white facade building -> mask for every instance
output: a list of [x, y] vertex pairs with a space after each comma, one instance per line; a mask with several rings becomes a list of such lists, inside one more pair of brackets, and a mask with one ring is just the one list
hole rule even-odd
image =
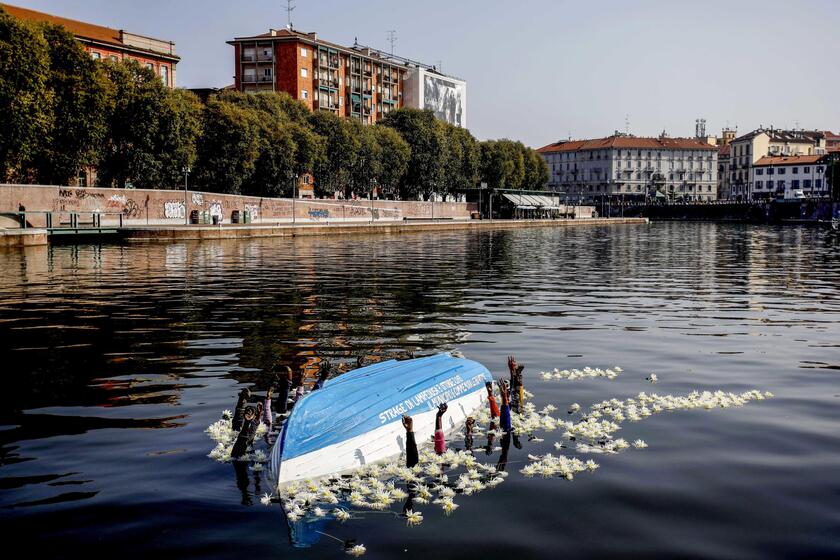
[[605, 197], [623, 197], [628, 200], [661, 199], [671, 201], [709, 201], [717, 199], [717, 147], [698, 139], [658, 137], [647, 138], [616, 134], [610, 137], [590, 140], [563, 141], [538, 149], [550, 168], [549, 188], [588, 202]]
[[745, 201], [768, 198], [768, 193], [764, 182], [761, 190], [755, 189], [754, 178], [754, 166], [761, 158], [769, 157], [816, 155], [820, 156], [826, 153], [825, 133], [818, 131], [789, 131], [770, 129], [759, 129], [735, 139], [731, 142], [729, 171], [730, 175], [730, 199]]
[[826, 180], [826, 172], [830, 163], [828, 157], [817, 155], [806, 155], [802, 156], [762, 157], [752, 166], [750, 179], [752, 190], [753, 199], [770, 199], [823, 198], [830, 196], [830, 187]]

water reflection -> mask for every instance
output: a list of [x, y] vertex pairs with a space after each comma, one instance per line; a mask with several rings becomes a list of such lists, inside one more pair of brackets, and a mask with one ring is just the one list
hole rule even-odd
[[[827, 473], [839, 467], [837, 425], [838, 324], [840, 317], [840, 243], [818, 229], [674, 223], [637, 227], [533, 230], [131, 246], [67, 246], [0, 252], [0, 336], [4, 343], [4, 390], [0, 392], [0, 502], [12, 529], [33, 535], [36, 526], [65, 526], [41, 535], [47, 551], [96, 542], [96, 535], [119, 529], [122, 544], [150, 551], [143, 536], [184, 511], [204, 511], [202, 521], [177, 519], [184, 532], [182, 541], [162, 540], [187, 554], [210, 550], [209, 555], [233, 556], [237, 541], [226, 544], [210, 534], [219, 529], [275, 554], [287, 549], [276, 537], [276, 508], [259, 509], [258, 476], [207, 460], [207, 440], [201, 431], [233, 402], [242, 385], [264, 392], [279, 365], [288, 365], [314, 382], [325, 359], [337, 370], [353, 367], [360, 356], [372, 360], [456, 347], [502, 374], [505, 355], [514, 351], [529, 363], [526, 384], [538, 390], [538, 405], [582, 403], [637, 393], [649, 372], [659, 373], [662, 392], [725, 387], [735, 390], [758, 386], [779, 396], [765, 409], [715, 418], [692, 415], [632, 429], [653, 444], [646, 452], [611, 461], [598, 472], [598, 486], [583, 482], [554, 489], [511, 477], [508, 487], [465, 504], [456, 515], [476, 526], [495, 526], [492, 511], [516, 511], [516, 528], [533, 536], [526, 544], [496, 530], [487, 538], [497, 552], [517, 547], [521, 555], [541, 556], [560, 547], [581, 558], [623, 554], [644, 541], [643, 555], [684, 556], [690, 544], [717, 556], [779, 555], [792, 550], [827, 556], [840, 551], [824, 537], [833, 526], [840, 486]], [[349, 525], [352, 534], [395, 554], [419, 549], [430, 532], [456, 549], [478, 538], [459, 535], [459, 521], [426, 520], [422, 531], [385, 530], [374, 521]], [[541, 369], [614, 364], [625, 367], [625, 379], [605, 383], [542, 384], [534, 374]], [[717, 540], [717, 549], [680, 538], [686, 501], [708, 515], [691, 522]], [[587, 524], [606, 514], [634, 529], [588, 538]], [[511, 441], [474, 441], [491, 452], [502, 446], [498, 462], [504, 467]], [[671, 490], [651, 508], [650, 479]], [[251, 504], [248, 520], [230, 522], [230, 511]], [[558, 502], [581, 504], [574, 517], [555, 510]], [[332, 556], [335, 551], [320, 543], [307, 554]], [[726, 520], [750, 529], [739, 533], [720, 528]], [[750, 496], [751, 508], [737, 502], [736, 495]], [[775, 549], [779, 535], [791, 535]]]

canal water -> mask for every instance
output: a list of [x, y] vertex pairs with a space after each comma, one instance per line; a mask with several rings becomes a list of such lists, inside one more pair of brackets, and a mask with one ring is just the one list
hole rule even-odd
[[[584, 406], [611, 397], [628, 398], [641, 391], [683, 395], [693, 390], [772, 391], [776, 398], [733, 409], [678, 411], [624, 424], [620, 437], [646, 440], [648, 449], [594, 456], [601, 468], [571, 481], [523, 477], [518, 471], [530, 454], [553, 452], [558, 432], [510, 451], [507, 481], [496, 488], [458, 501], [460, 508], [449, 518], [434, 504], [423, 505], [424, 524], [414, 528], [390, 514], [372, 513], [326, 528], [330, 536], [364, 543], [369, 558], [747, 558], [840, 557], [840, 241], [821, 229], [666, 223], [650, 225], [287, 239], [125, 246], [62, 246], [0, 252], [0, 332], [3, 388], [0, 394], [0, 512], [7, 548], [23, 546], [37, 557], [85, 557], [340, 558], [342, 545], [328, 536], [309, 549], [292, 548], [281, 508], [259, 504], [267, 484], [257, 476], [237, 477], [233, 466], [206, 458], [214, 443], [203, 432], [244, 386], [263, 390], [276, 363], [311, 369], [324, 356], [336, 364], [369, 358], [457, 349], [503, 376], [508, 353], [526, 365], [525, 379], [538, 407], [553, 403], [561, 416], [574, 401]], [[543, 381], [539, 371], [585, 366], [624, 368], [617, 380]], [[654, 387], [644, 379], [653, 372], [660, 378]]]

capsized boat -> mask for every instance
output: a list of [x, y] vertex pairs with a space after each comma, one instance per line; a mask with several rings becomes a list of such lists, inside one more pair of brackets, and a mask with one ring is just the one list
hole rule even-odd
[[371, 463], [383, 461], [403, 453], [405, 449], [405, 433], [401, 419], [405, 413], [412, 417], [416, 443], [420, 446], [434, 435], [437, 406], [445, 401], [449, 406], [444, 418], [444, 431], [452, 432], [486, 402], [485, 383], [492, 380], [489, 371], [480, 363], [446, 353], [431, 356], [402, 361], [390, 360], [354, 370], [326, 382], [323, 388], [308, 394], [296, 403], [277, 441], [271, 450], [270, 471], [278, 485], [302, 479], [315, 479], [343, 473]]

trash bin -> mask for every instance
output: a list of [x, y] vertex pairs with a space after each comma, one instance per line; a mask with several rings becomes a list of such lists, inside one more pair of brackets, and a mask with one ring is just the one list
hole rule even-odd
[[246, 210], [243, 214], [243, 224], [247, 224], [251, 223], [251, 214], [250, 212]]
[[219, 225], [220, 221], [220, 216], [215, 214], [213, 215], [212, 216], [212, 224], [215, 225]]
[[200, 215], [198, 210], [192, 210], [190, 213], [190, 224], [199, 224], [200, 222]]
[[236, 224], [240, 223], [240, 211], [238, 210], [233, 210], [231, 213], [231, 223]]

